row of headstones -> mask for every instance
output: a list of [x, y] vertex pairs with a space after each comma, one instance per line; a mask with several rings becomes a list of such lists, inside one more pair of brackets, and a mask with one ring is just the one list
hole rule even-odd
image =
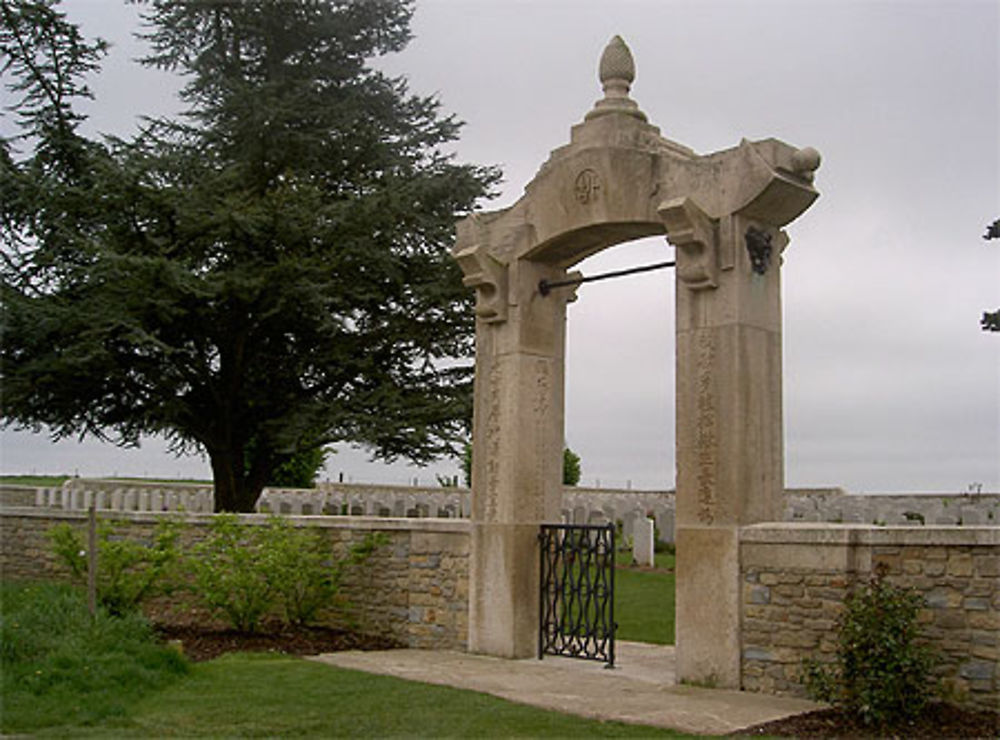
[[[258, 511], [305, 515], [320, 514], [393, 517], [432, 517], [453, 518], [468, 516], [466, 500], [456, 495], [443, 499], [439, 496], [421, 495], [376, 494], [372, 496], [326, 494], [318, 494], [296, 490], [268, 489], [262, 495], [257, 507]], [[213, 497], [211, 489], [173, 488], [99, 488], [95, 490], [71, 487], [56, 488], [37, 488], [35, 494], [35, 506], [71, 510], [86, 510], [93, 504], [97, 510], [144, 512], [179, 511], [209, 513], [213, 511]]]
[[786, 502], [785, 521], [860, 523], [882, 525], [971, 526], [1000, 524], [1000, 496], [986, 495], [977, 497], [924, 495], [918, 496], [840, 496], [839, 497], [807, 496], [788, 497]]
[[213, 509], [212, 491], [165, 488], [161, 489], [141, 488], [125, 488], [90, 490], [65, 488], [38, 488], [35, 493], [35, 506], [71, 510], [87, 510], [92, 504], [96, 510], [146, 512], [179, 511], [199, 513], [210, 513]]
[[[819, 493], [788, 496], [785, 514], [786, 521], [837, 522], [876, 524], [976, 525], [1000, 523], [1000, 495], [982, 495], [977, 497], [895, 496], [852, 496]], [[431, 489], [414, 493], [403, 490], [345, 491], [328, 488], [321, 490], [265, 489], [257, 510], [286, 514], [307, 515], [317, 514], [388, 517], [469, 517], [470, 497], [465, 490]], [[36, 505], [67, 509], [87, 509], [92, 500], [98, 509], [120, 511], [169, 511], [212, 512], [211, 488], [142, 486], [125, 488], [95, 488], [69, 487], [36, 490]], [[562, 521], [576, 524], [622, 522], [624, 537], [632, 536], [635, 523], [650, 517], [655, 521], [656, 539], [671, 543], [674, 538], [674, 498], [669, 493], [566, 492]]]
[[[462, 509], [466, 499], [457, 495], [442, 501], [435, 495], [406, 495], [342, 496], [283, 490], [267, 490], [258, 505], [258, 511], [286, 514], [334, 514], [338, 515], [424, 518], [428, 517], [455, 518], [469, 515]], [[144, 487], [92, 490], [65, 488], [41, 488], [36, 490], [35, 506], [73, 510], [86, 510], [93, 504], [98, 511], [163, 511], [212, 512], [211, 491], [175, 489], [152, 489]], [[653, 565], [656, 523], [637, 507], [620, 518], [611, 507], [590, 512], [583, 507], [563, 511], [563, 522], [605, 523], [609, 521], [622, 521], [622, 538], [632, 543], [633, 560], [640, 565]], [[672, 541], [673, 526], [672, 511], [668, 511], [669, 522], [663, 521], [659, 527]]]
[[[424, 518], [468, 518], [469, 496], [456, 493], [421, 493], [379, 492], [353, 495], [290, 489], [266, 489], [256, 507], [258, 511], [294, 515], [333, 515]], [[84, 511], [93, 503], [98, 510], [146, 512], [179, 511], [210, 513], [213, 509], [212, 490], [180, 488], [104, 488], [95, 490], [65, 487], [36, 489], [35, 506]], [[673, 542], [674, 510], [664, 504], [649, 510], [634, 505], [618, 508], [605, 501], [600, 509], [579, 505], [563, 512], [562, 521], [574, 523], [601, 523], [622, 521], [624, 538], [632, 537], [637, 522], [645, 522], [648, 515], [652, 515], [661, 541]]]
[[469, 497], [456, 494], [381, 492], [347, 494], [328, 491], [305, 491], [289, 489], [265, 489], [257, 505], [257, 511], [294, 515], [333, 515], [424, 518], [430, 517], [447, 518], [469, 517]]
[[606, 503], [600, 508], [591, 508], [579, 505], [571, 509], [562, 509], [562, 523], [579, 524], [605, 524], [611, 522], [622, 522], [622, 536], [626, 539], [635, 535], [635, 528], [640, 525], [645, 528], [647, 520], [654, 526], [654, 539], [663, 542], [670, 543], [674, 542], [675, 513], [671, 506], [661, 505], [649, 508], [632, 505], [619, 509]]
[[623, 541], [619, 545], [619, 549], [632, 551], [632, 562], [638, 565], [653, 567], [654, 563], [655, 546], [658, 541], [669, 543], [674, 542], [674, 513], [672, 509], [663, 508], [654, 513], [641, 508], [635, 507], [626, 512], [620, 518], [612, 507], [606, 507], [589, 511], [586, 507], [578, 506], [571, 510], [563, 509], [561, 519], [563, 524], [578, 524], [605, 525], [609, 523], [621, 524], [621, 536]]

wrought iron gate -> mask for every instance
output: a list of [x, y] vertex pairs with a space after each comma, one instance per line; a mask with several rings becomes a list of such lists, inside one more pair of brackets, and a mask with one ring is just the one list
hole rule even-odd
[[613, 524], [603, 525], [542, 525], [539, 536], [541, 556], [539, 658], [546, 654], [602, 661], [613, 667], [615, 656], [614, 588], [615, 528]]

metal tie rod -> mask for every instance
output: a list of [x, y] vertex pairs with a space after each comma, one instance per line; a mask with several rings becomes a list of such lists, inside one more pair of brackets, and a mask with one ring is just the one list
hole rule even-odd
[[552, 289], [625, 276], [640, 273], [653, 271], [676, 266], [675, 260], [648, 265], [589, 276], [556, 281], [540, 280], [538, 289], [542, 296], [547, 296]]

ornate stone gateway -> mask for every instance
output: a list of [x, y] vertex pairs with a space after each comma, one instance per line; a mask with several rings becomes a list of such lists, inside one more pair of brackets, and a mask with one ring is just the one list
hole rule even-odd
[[476, 356], [469, 650], [507, 657], [531, 657], [539, 627], [537, 534], [540, 523], [559, 520], [564, 413], [565, 305], [575, 297], [573, 289], [539, 290], [572, 277], [566, 270], [585, 258], [615, 244], [662, 233], [676, 249], [677, 672], [680, 679], [736, 688], [740, 677], [738, 533], [740, 525], [780, 519], [782, 474], [780, 255], [789, 241], [781, 228], [802, 213], [819, 195], [812, 185], [820, 154], [767, 138], [704, 156], [665, 138], [628, 95], [636, 70], [628, 47], [616, 36], [605, 49], [598, 68], [605, 95], [572, 131], [570, 144], [554, 150], [516, 204], [504, 210], [471, 215], [458, 223], [455, 253], [468, 286], [477, 289]]

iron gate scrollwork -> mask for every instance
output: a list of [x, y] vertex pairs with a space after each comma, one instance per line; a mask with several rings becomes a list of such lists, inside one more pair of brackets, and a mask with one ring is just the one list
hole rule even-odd
[[613, 667], [615, 656], [614, 587], [615, 525], [542, 525], [539, 536], [541, 557], [539, 660], [546, 654], [602, 661]]

